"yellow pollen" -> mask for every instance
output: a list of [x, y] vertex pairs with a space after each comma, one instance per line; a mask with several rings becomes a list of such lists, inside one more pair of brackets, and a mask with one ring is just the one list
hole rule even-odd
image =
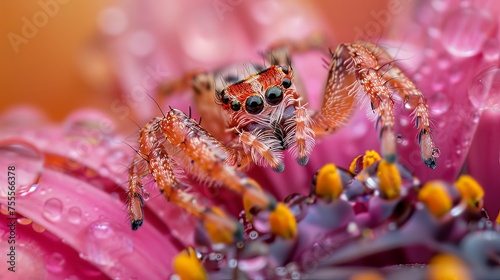
[[428, 209], [432, 213], [438, 218], [442, 217], [445, 214], [452, 208], [452, 201], [445, 189], [440, 181], [430, 181], [423, 186], [418, 195], [418, 200], [425, 204]]
[[364, 169], [370, 166], [376, 162], [380, 161], [381, 159], [380, 155], [375, 151], [373, 150], [368, 150], [363, 157], [363, 169]]
[[469, 175], [461, 175], [455, 183], [455, 185], [459, 191], [461, 195], [462, 199], [465, 199], [470, 207], [480, 209], [482, 208], [482, 203], [484, 195], [484, 191], [477, 181]]
[[389, 163], [385, 160], [381, 160], [378, 167], [377, 173], [377, 177], [379, 180], [379, 190], [387, 199], [391, 199], [395, 198], [399, 196], [401, 184], [402, 184], [400, 175], [395, 164]]
[[338, 198], [343, 190], [342, 181], [335, 165], [333, 164], [326, 164], [319, 170], [316, 179], [315, 194], [319, 197], [326, 199], [334, 199]]
[[454, 256], [450, 255], [441, 254], [435, 256], [431, 259], [428, 271], [428, 279], [433, 280], [468, 280], [472, 279], [471, 273], [467, 270], [466, 265], [462, 260]]
[[270, 214], [269, 220], [271, 228], [271, 232], [283, 238], [295, 238], [297, 233], [297, 224], [295, 218], [288, 207], [284, 204], [280, 202], [276, 207]]
[[[373, 150], [367, 150], [364, 155], [359, 156], [354, 159], [351, 163], [349, 169], [350, 172], [354, 174], [358, 174], [362, 170], [372, 165], [376, 162], [380, 161], [381, 159], [380, 155], [375, 151]], [[356, 170], [356, 167], [359, 160], [362, 160], [362, 169], [360, 170]]]
[[499, 225], [500, 225], [500, 209], [496, 219], [496, 223]]
[[193, 248], [190, 247], [180, 252], [175, 258], [173, 262], [174, 272], [179, 276], [181, 280], [204, 280], [208, 278], [205, 271]]
[[221, 209], [217, 207], [213, 207], [209, 213], [205, 214], [204, 219], [204, 226], [206, 231], [210, 238], [213, 243], [222, 243], [229, 244], [234, 242], [234, 234], [237, 229], [233, 222]]

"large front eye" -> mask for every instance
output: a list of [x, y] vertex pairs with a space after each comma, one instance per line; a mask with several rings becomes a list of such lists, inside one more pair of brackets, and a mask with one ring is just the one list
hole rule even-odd
[[245, 104], [246, 111], [251, 114], [256, 114], [260, 113], [263, 109], [264, 108], [264, 104], [262, 98], [258, 95], [255, 95], [248, 97]]
[[283, 97], [283, 92], [281, 88], [277, 86], [274, 86], [267, 89], [265, 95], [266, 101], [271, 105], [276, 105], [280, 103], [282, 101]]
[[238, 100], [234, 100], [232, 101], [230, 106], [233, 111], [238, 111], [241, 109], [241, 105], [240, 102], [236, 101]]

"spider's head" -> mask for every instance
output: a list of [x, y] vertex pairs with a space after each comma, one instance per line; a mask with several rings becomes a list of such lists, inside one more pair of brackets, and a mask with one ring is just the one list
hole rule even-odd
[[216, 94], [216, 101], [221, 105], [227, 116], [228, 124], [229, 128], [233, 128], [251, 130], [258, 127], [267, 128], [280, 123], [284, 116], [286, 108], [298, 101], [299, 97], [292, 82], [293, 74], [290, 66], [278, 66], [274, 65], [270, 67], [228, 86]]

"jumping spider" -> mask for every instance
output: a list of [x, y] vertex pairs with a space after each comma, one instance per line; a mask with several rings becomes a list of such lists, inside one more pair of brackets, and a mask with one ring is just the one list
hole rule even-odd
[[[164, 84], [161, 90], [168, 94], [191, 86], [194, 91], [197, 108], [203, 117], [204, 127], [179, 110], [171, 108], [164, 116], [155, 118], [145, 125], [140, 132], [138, 152], [129, 170], [128, 208], [133, 230], [139, 228], [143, 221], [143, 189], [140, 178], [150, 173], [166, 199], [200, 218], [204, 223], [212, 239], [221, 242], [231, 242], [241, 238], [241, 229], [238, 223], [218, 209], [205, 206], [194, 194], [186, 191], [182, 181], [182, 175], [187, 174], [203, 181], [222, 185], [240, 194], [255, 207], [277, 213], [274, 222], [292, 217], [288, 209], [269, 195], [263, 192], [256, 182], [239, 172], [252, 163], [262, 166], [268, 166], [279, 172], [284, 169], [283, 151], [288, 150], [302, 166], [307, 164], [316, 138], [331, 134], [347, 123], [359, 99], [368, 97], [373, 111], [378, 117], [377, 121], [381, 142], [381, 154], [386, 161], [393, 163], [397, 160], [394, 124], [394, 103], [393, 94], [399, 95], [404, 102], [414, 104], [414, 114], [423, 161], [431, 168], [436, 168], [435, 148], [431, 135], [428, 111], [424, 96], [394, 63], [393, 59], [382, 49], [371, 43], [342, 43], [332, 53], [328, 68], [329, 72], [321, 109], [314, 113], [305, 108], [305, 96], [297, 76], [292, 69], [289, 59], [291, 54], [317, 47], [317, 42], [309, 37], [306, 41], [282, 41], [264, 55], [271, 66], [264, 69], [254, 69], [255, 73], [245, 77], [222, 76], [214, 73], [190, 72], [181, 79]], [[282, 236], [294, 236], [293, 225], [272, 231]]]

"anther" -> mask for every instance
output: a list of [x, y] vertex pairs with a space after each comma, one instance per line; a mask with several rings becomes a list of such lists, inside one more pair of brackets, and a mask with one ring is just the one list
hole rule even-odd
[[203, 280], [207, 279], [207, 275], [205, 270], [200, 260], [199, 260], [195, 251], [191, 246], [178, 254], [174, 259], [173, 264], [174, 272], [179, 276], [181, 280]]
[[429, 211], [435, 216], [439, 218], [449, 212], [452, 207], [452, 201], [449, 195], [440, 181], [431, 181], [426, 183], [423, 187], [419, 192], [418, 196], [418, 200], [425, 204]]

